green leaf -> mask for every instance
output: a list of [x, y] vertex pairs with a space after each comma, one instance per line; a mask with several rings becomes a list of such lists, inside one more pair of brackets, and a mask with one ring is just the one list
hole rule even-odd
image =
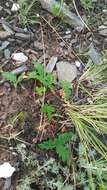
[[36, 70], [33, 71], [28, 73], [28, 79], [33, 79], [37, 80], [47, 88], [53, 90], [54, 78], [52, 74], [46, 72], [43, 65], [35, 61], [33, 61], [33, 63], [35, 67], [34, 69]]
[[61, 80], [60, 83], [62, 88], [64, 92], [64, 98], [65, 100], [69, 100], [71, 95], [71, 89], [72, 91], [71, 83], [67, 82], [68, 81]]
[[64, 162], [68, 161], [70, 157], [70, 153], [69, 148], [66, 147], [66, 146], [59, 144], [61, 145], [56, 146], [56, 152], [57, 152], [59, 156], [62, 160]]
[[47, 141], [40, 144], [39, 145], [40, 148], [43, 149], [49, 150], [50, 149], [54, 149], [56, 146], [56, 144], [54, 140], [51, 139]]
[[44, 87], [36, 87], [35, 91], [38, 96], [43, 96], [43, 95], [46, 90], [46, 88]]
[[28, 79], [36, 79], [36, 72], [34, 71], [30, 72], [28, 74]]
[[42, 107], [41, 111], [46, 114], [47, 114], [47, 116], [49, 120], [50, 121], [51, 121], [54, 111], [55, 113], [55, 108], [51, 105], [46, 104]]
[[73, 137], [73, 134], [69, 132], [70, 133], [61, 134], [56, 138], [53, 140], [51, 139], [40, 144], [39, 145], [40, 148], [43, 149], [49, 150], [49, 149], [53, 150], [54, 149], [62, 160], [63, 162], [67, 162], [69, 160], [70, 156], [70, 151], [68, 145], [67, 147], [67, 143], [71, 140], [71, 137]]
[[2, 75], [6, 80], [14, 84], [14, 86], [16, 86], [17, 80], [17, 79], [16, 75], [10, 72], [3, 72]]

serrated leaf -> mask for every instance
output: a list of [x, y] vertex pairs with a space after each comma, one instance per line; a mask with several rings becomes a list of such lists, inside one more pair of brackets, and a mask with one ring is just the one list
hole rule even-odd
[[66, 133], [59, 135], [59, 136], [57, 140], [59, 144], [62, 143], [60, 144], [64, 144], [70, 141], [73, 136], [73, 133], [69, 132], [70, 133]]
[[55, 113], [55, 108], [51, 105], [46, 104], [41, 108], [43, 109], [41, 109], [43, 113], [47, 114], [49, 121], [51, 121], [54, 111]]
[[14, 84], [15, 85], [17, 81], [17, 79], [16, 75], [10, 72], [3, 72], [2, 75], [6, 80]]
[[62, 160], [64, 162], [69, 160], [70, 153], [69, 148], [68, 148], [65, 146], [60, 144], [59, 146], [56, 146], [56, 151], [59, 156]]
[[40, 148], [43, 149], [50, 150], [48, 149], [53, 149], [57, 146], [56, 145], [55, 141], [50, 139], [50, 140], [47, 141], [40, 144], [39, 145]]
[[28, 79], [36, 79], [36, 72], [34, 71], [30, 72], [28, 74]]
[[67, 144], [71, 138], [72, 136], [73, 138], [73, 134], [69, 132], [70, 133], [67, 133], [59, 135], [59, 137], [54, 139], [54, 140], [51, 139], [47, 141], [40, 144], [39, 145], [40, 148], [48, 150], [51, 149], [55, 149], [57, 153], [62, 160], [63, 161], [65, 162], [69, 160], [70, 152], [69, 147], [68, 149]]

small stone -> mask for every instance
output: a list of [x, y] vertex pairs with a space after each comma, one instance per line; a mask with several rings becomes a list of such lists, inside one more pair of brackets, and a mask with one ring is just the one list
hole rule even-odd
[[9, 49], [5, 49], [4, 51], [4, 55], [5, 59], [9, 59], [11, 54]]
[[10, 43], [8, 41], [4, 41], [0, 47], [0, 50], [2, 50], [6, 48], [7, 48], [7, 47]]
[[19, 4], [17, 3], [13, 3], [11, 10], [13, 12], [17, 12], [20, 8]]
[[64, 80], [70, 82], [72, 82], [77, 76], [77, 69], [75, 63], [70, 63], [66, 61], [61, 61], [56, 64], [58, 76], [59, 81], [60, 80]]
[[28, 58], [23, 52], [20, 52], [12, 54], [12, 58], [15, 62], [16, 61], [23, 63], [27, 61], [28, 59]]
[[0, 31], [0, 40], [3, 40], [11, 36], [11, 34], [9, 32], [5, 31]]
[[22, 33], [16, 33], [15, 36], [17, 39], [22, 40], [29, 40], [33, 38], [33, 33], [28, 34]]
[[54, 56], [52, 56], [49, 62], [46, 67], [46, 71], [51, 73], [53, 70], [55, 66], [57, 61], [58, 61], [58, 57]]
[[43, 44], [37, 41], [34, 41], [34, 48], [41, 50], [43, 50]]
[[15, 168], [10, 165], [10, 163], [6, 162], [1, 165], [0, 166], [0, 178], [8, 178], [12, 176], [15, 171]]
[[79, 68], [81, 66], [81, 62], [77, 60], [75, 62], [77, 68]]
[[25, 65], [23, 65], [13, 70], [12, 73], [18, 75], [24, 72], [28, 71], [28, 67]]
[[98, 64], [100, 64], [102, 62], [102, 58], [100, 53], [95, 49], [97, 48], [95, 48], [93, 43], [90, 44], [90, 45], [88, 54], [93, 62], [93, 63]]

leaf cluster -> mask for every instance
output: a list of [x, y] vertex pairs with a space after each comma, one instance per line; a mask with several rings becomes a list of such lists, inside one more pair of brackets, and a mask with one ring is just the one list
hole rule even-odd
[[46, 72], [43, 65], [36, 62], [34, 62], [35, 66], [35, 70], [31, 72], [28, 73], [28, 79], [32, 79], [37, 80], [44, 86], [48, 89], [53, 90], [54, 84], [54, 78], [52, 74]]
[[40, 144], [39, 143], [39, 147], [42, 149], [49, 150], [49, 149], [51, 150], [55, 150], [59, 156], [62, 160], [62, 161], [66, 162], [69, 161], [70, 156], [70, 152], [69, 148], [67, 144], [68, 144], [70, 140], [74, 138], [74, 134], [70, 132], [68, 133], [60, 134], [58, 137], [53, 140], [51, 139], [47, 141]]

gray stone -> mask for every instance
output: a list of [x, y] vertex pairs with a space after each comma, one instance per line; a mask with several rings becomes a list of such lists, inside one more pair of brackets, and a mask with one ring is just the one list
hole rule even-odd
[[17, 75], [22, 73], [28, 71], [28, 67], [25, 65], [23, 65], [13, 70], [12, 73]]
[[71, 63], [66, 61], [61, 61], [56, 64], [58, 76], [59, 81], [60, 80], [64, 80], [70, 82], [72, 82], [77, 76], [77, 69], [75, 63]]
[[17, 39], [22, 40], [31, 40], [33, 37], [33, 33], [28, 34], [22, 33], [16, 33], [15, 36]]
[[4, 50], [6, 47], [7, 49], [7, 47], [10, 43], [8, 41], [4, 41], [0, 47], [0, 50]]
[[9, 59], [11, 55], [10, 50], [9, 49], [5, 49], [4, 51], [4, 55], [5, 59]]
[[5, 31], [0, 31], [0, 40], [3, 40], [11, 36], [11, 34], [9, 32]]
[[49, 61], [49, 62], [46, 67], [46, 71], [51, 73], [53, 70], [55, 66], [57, 61], [58, 61], [58, 57], [54, 56], [52, 56], [50, 60]]
[[102, 58], [100, 54], [95, 48], [93, 43], [91, 43], [90, 48], [88, 54], [93, 62], [93, 63], [98, 64], [100, 64], [102, 62]]

